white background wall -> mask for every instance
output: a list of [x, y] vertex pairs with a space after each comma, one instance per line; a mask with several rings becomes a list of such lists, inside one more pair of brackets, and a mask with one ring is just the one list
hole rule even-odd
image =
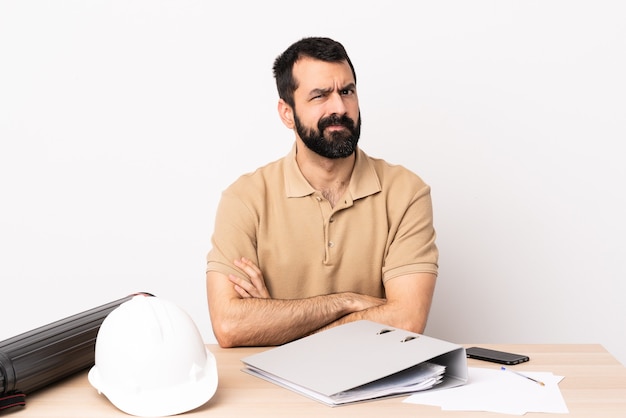
[[440, 250], [440, 276], [427, 334], [457, 342], [600, 343], [626, 364], [625, 180], [626, 96], [626, 7], [621, 1], [320, 1], [312, 3], [287, 1], [40, 1], [2, 0], [0, 12], [0, 340], [142, 290], [176, 302], [192, 315], [208, 343], [213, 341], [204, 293], [204, 257], [209, 248], [215, 209], [222, 190], [239, 175], [288, 153], [294, 137], [278, 120], [271, 66], [276, 55], [302, 36], [322, 35], [336, 38], [346, 46], [356, 66], [363, 119], [362, 149], [418, 172], [432, 187]]

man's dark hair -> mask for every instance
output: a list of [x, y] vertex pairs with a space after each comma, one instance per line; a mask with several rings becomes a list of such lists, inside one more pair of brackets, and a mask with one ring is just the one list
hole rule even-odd
[[296, 42], [289, 47], [280, 55], [275, 60], [273, 67], [273, 71], [278, 91], [279, 97], [294, 109], [295, 107], [294, 96], [293, 94], [297, 87], [296, 81], [293, 76], [293, 67], [296, 62], [303, 57], [307, 57], [328, 62], [336, 63], [345, 61], [349, 64], [356, 84], [356, 74], [352, 63], [345, 49], [342, 44], [329, 38], [321, 37], [307, 37]]

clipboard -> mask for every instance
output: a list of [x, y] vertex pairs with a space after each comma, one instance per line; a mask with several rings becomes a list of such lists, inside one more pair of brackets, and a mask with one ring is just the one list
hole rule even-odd
[[[464, 347], [456, 344], [367, 320], [360, 320], [335, 327], [241, 359], [244, 365], [242, 371], [279, 385], [330, 406], [336, 406], [394, 396], [402, 396], [422, 390], [436, 390], [463, 385], [468, 381], [467, 359]], [[417, 379], [418, 384], [423, 376], [437, 380], [423, 385], [405, 385], [406, 379]]]

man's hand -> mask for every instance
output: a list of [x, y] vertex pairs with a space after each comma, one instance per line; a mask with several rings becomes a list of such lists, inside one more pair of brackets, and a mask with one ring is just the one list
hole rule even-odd
[[234, 261], [235, 266], [247, 273], [250, 278], [250, 282], [234, 275], [229, 275], [228, 278], [234, 284], [234, 288], [239, 295], [243, 298], [261, 298], [266, 299], [271, 297], [265, 285], [264, 279], [261, 270], [251, 261], [243, 257], [240, 259]]

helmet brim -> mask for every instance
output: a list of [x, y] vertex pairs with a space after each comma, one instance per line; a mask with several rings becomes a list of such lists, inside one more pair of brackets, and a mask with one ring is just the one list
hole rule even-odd
[[[141, 417], [151, 417], [177, 415], [197, 408], [203, 405], [211, 399], [217, 390], [218, 382], [217, 367], [214, 355], [206, 348], [206, 361], [201, 373], [198, 373], [199, 378], [195, 379], [192, 378], [187, 382], [173, 386], [166, 385], [162, 388], [146, 390], [128, 390], [128, 388], [112, 387], [107, 387], [100, 375], [96, 365], [92, 367], [88, 374], [89, 383], [100, 393], [104, 394], [115, 407], [128, 414]], [[158, 364], [153, 367], [160, 367]]]

